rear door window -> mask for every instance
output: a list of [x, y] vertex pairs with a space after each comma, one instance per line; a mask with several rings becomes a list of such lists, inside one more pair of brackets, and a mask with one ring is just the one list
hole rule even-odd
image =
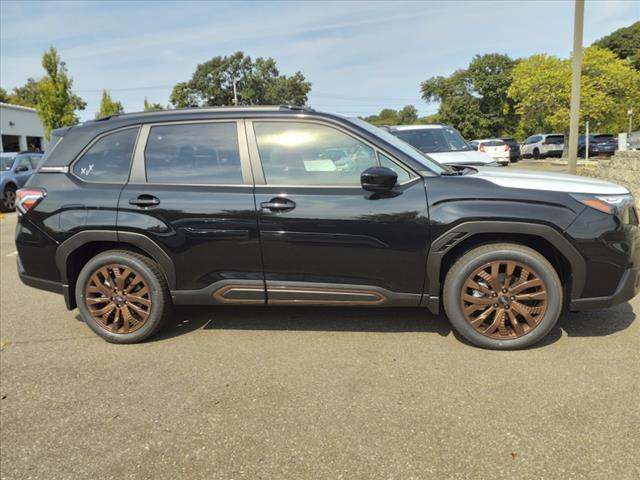
[[548, 135], [546, 138], [546, 143], [551, 144], [563, 144], [564, 142], [564, 136], [562, 135]]
[[145, 163], [147, 183], [207, 185], [239, 185], [243, 183], [236, 122], [201, 123], [155, 126], [151, 128], [145, 151]]
[[129, 171], [134, 148], [139, 128], [135, 127], [105, 135], [98, 139], [82, 156], [74, 165], [72, 170], [75, 175], [85, 181], [104, 183], [126, 183], [129, 175]]

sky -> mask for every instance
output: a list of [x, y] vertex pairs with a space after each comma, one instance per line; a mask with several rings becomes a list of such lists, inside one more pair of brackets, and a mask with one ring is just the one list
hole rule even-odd
[[[126, 111], [141, 111], [144, 98], [166, 105], [174, 84], [189, 80], [197, 65], [217, 56], [229, 55], [239, 50], [252, 57], [273, 57], [283, 75], [301, 71], [313, 85], [308, 104], [317, 109], [359, 116], [371, 115], [386, 107], [399, 109], [408, 104], [416, 105], [421, 116], [437, 112], [437, 104], [426, 104], [420, 97], [420, 83], [433, 76], [449, 74], [468, 65], [475, 54], [505, 53], [516, 59], [540, 52], [568, 58], [572, 47], [574, 1], [434, 1], [396, 2], [378, 1], [191, 2], [151, 1], [37, 2], [0, 0], [0, 84], [6, 91], [23, 84], [28, 77], [42, 77], [41, 56], [50, 45], [56, 46], [74, 81], [74, 90], [87, 102], [87, 109], [79, 113], [82, 120], [93, 118], [98, 110], [102, 89], [107, 89], [114, 99], [122, 102]], [[640, 0], [587, 1], [585, 8], [584, 45], [640, 19]]]

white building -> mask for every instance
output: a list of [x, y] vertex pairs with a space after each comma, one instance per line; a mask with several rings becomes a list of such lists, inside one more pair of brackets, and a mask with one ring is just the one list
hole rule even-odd
[[0, 152], [15, 152], [31, 150], [32, 151], [44, 151], [47, 143], [44, 136], [44, 128], [36, 113], [35, 109], [27, 107], [3, 103], [0, 102], [0, 131], [1, 135]]

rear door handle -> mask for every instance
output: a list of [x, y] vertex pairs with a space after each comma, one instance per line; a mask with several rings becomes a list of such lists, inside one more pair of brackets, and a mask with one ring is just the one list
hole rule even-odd
[[267, 202], [262, 202], [260, 205], [262, 209], [267, 209], [273, 211], [285, 211], [292, 210], [296, 207], [296, 203], [289, 199], [282, 197], [276, 197]]
[[151, 195], [144, 194], [129, 200], [129, 204], [138, 206], [142, 207], [146, 207], [155, 206], [160, 204], [160, 200], [156, 197]]

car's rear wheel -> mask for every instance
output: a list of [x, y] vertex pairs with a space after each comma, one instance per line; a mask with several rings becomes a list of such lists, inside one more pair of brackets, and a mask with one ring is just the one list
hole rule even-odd
[[547, 335], [556, 323], [562, 310], [563, 299], [561, 282], [553, 266], [541, 255], [533, 249], [519, 245], [506, 243], [481, 246], [468, 252], [455, 262], [447, 274], [443, 291], [443, 303], [449, 319], [456, 331], [473, 344], [482, 347], [502, 350], [523, 348], [533, 345]]
[[7, 185], [4, 190], [0, 204], [1, 210], [7, 212], [15, 210], [16, 200], [16, 188], [12, 185]]
[[76, 282], [76, 299], [82, 318], [92, 330], [106, 340], [113, 343], [135, 343], [140, 342], [154, 335], [163, 325], [171, 307], [170, 296], [166, 281], [157, 264], [147, 257], [133, 252], [121, 250], [114, 250], [101, 253], [90, 260], [81, 271]]

